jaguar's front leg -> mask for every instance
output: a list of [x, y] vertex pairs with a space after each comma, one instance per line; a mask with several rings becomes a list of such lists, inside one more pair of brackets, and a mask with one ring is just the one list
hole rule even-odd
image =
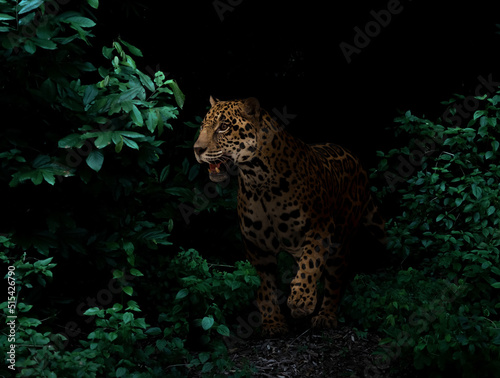
[[300, 318], [309, 315], [315, 310], [317, 302], [317, 283], [322, 274], [327, 260], [332, 249], [331, 236], [330, 232], [320, 233], [311, 231], [306, 236], [306, 240], [302, 254], [298, 261], [298, 271], [291, 283], [291, 293], [288, 299], [288, 305], [291, 310], [291, 315], [295, 318]]
[[276, 283], [277, 262], [275, 253], [262, 251], [250, 242], [245, 240], [245, 245], [247, 253], [247, 258], [256, 269], [261, 281], [257, 294], [256, 304], [262, 317], [262, 332], [264, 336], [274, 336], [286, 333], [288, 330], [284, 316], [280, 312], [278, 296], [278, 291]]

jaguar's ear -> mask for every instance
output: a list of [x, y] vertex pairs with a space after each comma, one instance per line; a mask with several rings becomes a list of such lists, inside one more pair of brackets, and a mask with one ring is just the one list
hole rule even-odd
[[214, 99], [211, 95], [210, 98], [210, 103], [212, 107], [218, 102], [220, 101], [218, 99]]
[[245, 100], [243, 106], [245, 113], [250, 116], [259, 117], [260, 113], [260, 106], [259, 101], [255, 98], [252, 97]]

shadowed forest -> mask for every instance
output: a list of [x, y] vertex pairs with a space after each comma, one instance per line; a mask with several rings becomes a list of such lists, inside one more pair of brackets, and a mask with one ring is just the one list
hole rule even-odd
[[[500, 87], [499, 21], [495, 7], [485, 0], [471, 4], [402, 0], [333, 4], [221, 0], [194, 2], [66, 0], [0, 0], [0, 105], [5, 115], [0, 127], [0, 181], [2, 196], [0, 226], [0, 272], [6, 288], [0, 302], [2, 317], [0, 376], [41, 377], [285, 377], [308, 376], [345, 377], [497, 377], [500, 373]], [[371, 189], [386, 219], [389, 241], [386, 250], [363, 233], [358, 237], [352, 257], [351, 278], [343, 296], [336, 330], [310, 330], [310, 321], [291, 319], [284, 299], [282, 307], [290, 326], [290, 334], [280, 338], [263, 338], [254, 301], [260, 278], [245, 257], [236, 211], [237, 179], [220, 186], [210, 181], [205, 167], [196, 162], [192, 148], [212, 96], [225, 100], [254, 97], [292, 134], [309, 143], [337, 142], [359, 156], [370, 175]], [[285, 299], [295, 269], [292, 257], [279, 255], [280, 289]]]

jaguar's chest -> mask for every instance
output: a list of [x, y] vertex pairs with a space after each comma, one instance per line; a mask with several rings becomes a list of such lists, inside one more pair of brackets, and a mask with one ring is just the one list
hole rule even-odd
[[291, 253], [299, 251], [304, 240], [305, 231], [307, 227], [309, 214], [304, 210], [308, 207], [301, 199], [294, 195], [285, 195], [281, 193], [274, 194], [270, 189], [266, 190], [252, 190], [250, 196], [246, 190], [250, 190], [248, 187], [243, 186], [243, 190], [241, 184], [238, 199], [238, 212], [241, 230], [244, 238], [250, 241], [258, 247], [265, 250], [273, 251], [286, 250]]

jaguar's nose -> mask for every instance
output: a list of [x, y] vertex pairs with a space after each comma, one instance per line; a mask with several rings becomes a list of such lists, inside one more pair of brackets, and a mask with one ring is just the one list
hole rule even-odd
[[200, 156], [202, 154], [206, 151], [206, 148], [200, 147], [194, 147], [194, 151], [196, 155]]

